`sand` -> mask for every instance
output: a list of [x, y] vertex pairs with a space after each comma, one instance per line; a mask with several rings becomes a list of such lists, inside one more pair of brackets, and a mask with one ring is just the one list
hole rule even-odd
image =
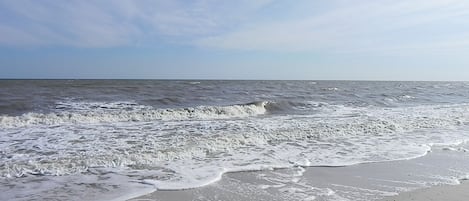
[[265, 171], [239, 172], [225, 174], [220, 181], [200, 188], [176, 191], [158, 191], [130, 200], [135, 201], [147, 201], [151, 200], [166, 201], [218, 200], [229, 201], [262, 200], [269, 201], [291, 201], [316, 200], [320, 201], [337, 200], [348, 200], [359, 201], [378, 200], [389, 201], [394, 200], [398, 201], [411, 200], [422, 201], [426, 200], [451, 201], [469, 200], [469, 181], [459, 185], [461, 179], [466, 177], [469, 170], [469, 153], [440, 147], [434, 148], [432, 152], [423, 157], [407, 160], [373, 163], [368, 163], [342, 167], [314, 167], [271, 170]]
[[459, 185], [449, 185], [437, 186], [429, 188], [412, 191], [408, 192], [400, 193], [399, 195], [383, 199], [382, 201], [465, 201], [469, 200], [469, 182], [466, 181]]

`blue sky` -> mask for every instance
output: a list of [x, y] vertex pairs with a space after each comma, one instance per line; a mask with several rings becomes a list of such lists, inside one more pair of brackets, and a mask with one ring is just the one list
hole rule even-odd
[[135, 78], [158, 79], [310, 79], [357, 80], [469, 80], [469, 0], [307, 0], [240, 0], [236, 1], [208, 0], [98, 0], [0, 0], [0, 78]]

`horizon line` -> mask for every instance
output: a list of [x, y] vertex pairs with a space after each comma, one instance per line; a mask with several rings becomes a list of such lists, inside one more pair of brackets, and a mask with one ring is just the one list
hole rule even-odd
[[0, 81], [15, 80], [47, 80], [128, 80], [132, 80], [139, 81], [137, 80], [148, 81], [152, 81], [150, 80], [157, 81], [347, 81], [370, 82], [469, 82], [469, 80], [389, 80], [367, 79], [233, 79], [225, 78], [221, 79], [209, 78], [0, 78]]

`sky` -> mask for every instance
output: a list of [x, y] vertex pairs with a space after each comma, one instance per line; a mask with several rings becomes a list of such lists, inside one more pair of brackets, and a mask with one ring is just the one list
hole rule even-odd
[[51, 0], [0, 0], [0, 78], [105, 79], [270, 79], [335, 80], [458, 80], [469, 81], [469, 0], [241, 0], [234, 1], [224, 0]]

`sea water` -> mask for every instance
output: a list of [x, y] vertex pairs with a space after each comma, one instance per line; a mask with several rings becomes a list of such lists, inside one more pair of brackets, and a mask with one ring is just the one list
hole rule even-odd
[[126, 199], [157, 190], [181, 190], [201, 187], [218, 181], [224, 173], [255, 170], [290, 169], [319, 166], [333, 167], [375, 162], [396, 161], [424, 156], [436, 145], [456, 145], [469, 141], [469, 82], [395, 82], [343, 81], [260, 81], [114, 80], [2, 80], [0, 84], [0, 193], [0, 200], [56, 199], [61, 200], [99, 200]]

